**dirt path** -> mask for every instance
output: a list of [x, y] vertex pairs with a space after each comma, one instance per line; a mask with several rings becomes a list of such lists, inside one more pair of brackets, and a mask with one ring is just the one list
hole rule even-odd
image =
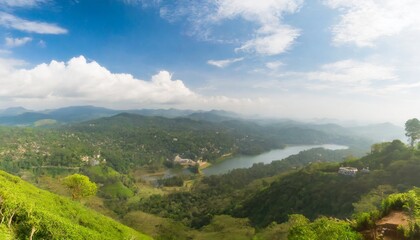
[[392, 211], [390, 214], [385, 217], [381, 219], [376, 223], [378, 226], [390, 224], [399, 226], [397, 225], [407, 226], [409, 222], [409, 217], [406, 213], [399, 211]]
[[405, 212], [399, 211], [392, 211], [386, 216], [376, 222], [376, 228], [372, 229], [362, 232], [365, 239], [370, 240], [374, 240], [378, 239], [385, 240], [404, 240], [402, 233], [398, 230], [398, 226], [402, 225], [403, 226], [408, 226], [410, 218]]

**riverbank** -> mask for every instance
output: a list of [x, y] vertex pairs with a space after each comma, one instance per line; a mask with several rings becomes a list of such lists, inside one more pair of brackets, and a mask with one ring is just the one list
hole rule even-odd
[[252, 156], [240, 155], [234, 156], [226, 159], [222, 161], [218, 161], [205, 169], [201, 172], [206, 175], [224, 174], [234, 169], [241, 168], [247, 168], [252, 167], [253, 164], [260, 163], [268, 164], [276, 160], [281, 160], [290, 156], [291, 155], [297, 154], [301, 151], [308, 150], [314, 148], [319, 148], [319, 147], [332, 150], [347, 149], [347, 146], [332, 144], [324, 144], [320, 145], [291, 145], [281, 149], [276, 149]]

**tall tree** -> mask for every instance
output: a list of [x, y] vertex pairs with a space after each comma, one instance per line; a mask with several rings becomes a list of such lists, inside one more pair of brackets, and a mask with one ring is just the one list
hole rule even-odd
[[420, 140], [420, 121], [416, 118], [412, 118], [414, 119], [407, 120], [405, 124], [405, 129], [406, 133], [405, 135], [409, 138], [410, 144], [413, 147], [415, 143], [419, 138]]
[[72, 198], [75, 200], [81, 199], [81, 198], [89, 196], [94, 195], [96, 194], [97, 188], [96, 184], [90, 181], [88, 177], [80, 174], [75, 174], [65, 177], [63, 183], [71, 190], [72, 194]]

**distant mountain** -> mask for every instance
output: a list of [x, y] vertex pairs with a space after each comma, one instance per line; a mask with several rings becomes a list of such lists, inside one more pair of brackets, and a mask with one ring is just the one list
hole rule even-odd
[[240, 117], [237, 114], [219, 110], [213, 110], [208, 112], [188, 110], [168, 109], [139, 109], [117, 110], [92, 106], [71, 106], [62, 108], [39, 111], [32, 111], [21, 107], [11, 108], [0, 110], [0, 124], [5, 125], [34, 125], [36, 121], [45, 120], [53, 120], [59, 123], [69, 123], [82, 122], [100, 118], [113, 116], [122, 113], [128, 113], [146, 116], [155, 116], [167, 118], [188, 118], [194, 120], [201, 120], [211, 122], [217, 122], [234, 119]]
[[1, 116], [0, 119], [0, 124], [5, 125], [31, 125], [37, 121], [50, 118], [51, 117], [47, 114], [36, 112], [26, 112], [18, 115], [6, 116]]
[[195, 112], [185, 117], [195, 120], [199, 121], [216, 122], [220, 122], [237, 119], [241, 119], [242, 117], [236, 113], [219, 110], [210, 110], [212, 111], [202, 112]]
[[32, 112], [31, 111], [22, 107], [10, 107], [12, 108], [3, 109], [5, 110], [0, 110], [0, 116], [13, 116], [21, 114], [28, 112]]
[[104, 108], [100, 107], [90, 106], [72, 106], [68, 107], [50, 110], [46, 110], [45, 113], [48, 114], [49, 118], [56, 120], [60, 122], [80, 122], [99, 118], [112, 116], [121, 112], [121, 111]]
[[190, 110], [181, 110], [170, 108], [172, 109], [150, 109], [132, 110], [123, 111], [126, 112], [133, 113], [145, 116], [158, 116], [168, 118], [170, 118], [185, 117], [195, 112], [196, 111]]
[[254, 130], [260, 129], [257, 127], [267, 127], [275, 129], [280, 129], [293, 128], [313, 130], [337, 137], [343, 136], [358, 137], [372, 140], [372, 142], [383, 141], [387, 141], [395, 139], [405, 140], [404, 129], [389, 123], [374, 124], [362, 126], [356, 125], [343, 127], [343, 125], [331, 122], [326, 124], [326, 119], [308, 123], [287, 119], [264, 119], [260, 118], [254, 119], [248, 119], [236, 113], [220, 110], [203, 111], [168, 109], [141, 109], [115, 110], [106, 108], [91, 106], [73, 106], [61, 108], [39, 111], [33, 111], [20, 107], [9, 108], [4, 110], [0, 110], [0, 125], [10, 125], [43, 126], [46, 124], [35, 124], [43, 120], [49, 120], [44, 122], [61, 124], [82, 122], [106, 117], [110, 117], [122, 113], [130, 113], [144, 116], [161, 117], [173, 119], [178, 118], [187, 118], [196, 121], [201, 121], [215, 123], [229, 122], [230, 120], [234, 124], [243, 124], [236, 121], [245, 121], [256, 125], [248, 124], [249, 126], [254, 126]]
[[76, 122], [80, 122], [94, 119], [104, 117], [111, 116], [119, 113], [119, 111], [96, 107], [90, 106], [75, 106], [73, 107], [67, 107], [63, 108], [40, 111], [32, 111], [22, 108], [16, 108], [8, 109], [4, 110], [2, 114], [0, 114], [0, 124], [5, 125], [34, 125], [36, 121], [45, 120], [53, 120], [62, 123]]

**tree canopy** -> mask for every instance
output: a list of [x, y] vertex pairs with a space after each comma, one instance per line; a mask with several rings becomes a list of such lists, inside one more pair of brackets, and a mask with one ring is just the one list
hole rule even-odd
[[415, 143], [420, 137], [420, 122], [417, 118], [413, 118], [406, 121], [405, 126], [406, 136], [409, 138], [411, 147], [412, 145], [413, 147]]
[[95, 183], [91, 182], [88, 177], [80, 174], [75, 174], [65, 177], [63, 183], [71, 190], [73, 199], [80, 199], [84, 197], [95, 195], [97, 191], [97, 187]]

